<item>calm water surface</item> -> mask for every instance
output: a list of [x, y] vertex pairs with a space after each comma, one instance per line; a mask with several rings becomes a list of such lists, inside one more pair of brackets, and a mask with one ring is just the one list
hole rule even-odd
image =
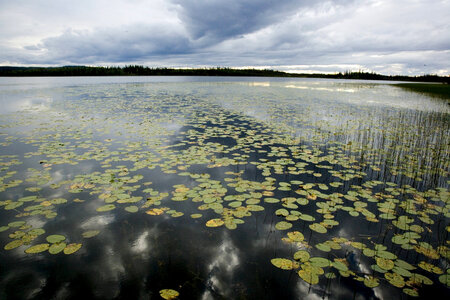
[[71, 78], [0, 78], [0, 299], [161, 299], [161, 290], [170, 289], [182, 299], [395, 299], [448, 297], [450, 281], [449, 258], [449, 165], [450, 107], [445, 100], [405, 91], [383, 82], [303, 79], [196, 77], [75, 77]]

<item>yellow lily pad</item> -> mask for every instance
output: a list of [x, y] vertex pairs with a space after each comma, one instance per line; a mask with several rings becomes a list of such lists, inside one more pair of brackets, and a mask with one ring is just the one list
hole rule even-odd
[[218, 227], [223, 225], [224, 223], [225, 222], [221, 219], [212, 219], [206, 222], [206, 224], [207, 227]]
[[368, 277], [364, 278], [364, 285], [365, 285], [370, 288], [373, 288], [378, 286], [379, 285], [379, 281], [378, 278], [371, 276], [366, 276]]
[[153, 208], [155, 209], [151, 209], [147, 211], [146, 210], [146, 214], [151, 215], [160, 215], [164, 213], [164, 210], [157, 208]]
[[71, 254], [72, 254], [77, 251], [82, 247], [82, 244], [80, 243], [70, 243], [72, 244], [68, 244], [64, 249], [64, 254], [68, 255]]
[[287, 234], [290, 240], [291, 239], [292, 241], [299, 242], [300, 242], [304, 240], [304, 236], [301, 232], [297, 231], [292, 231], [294, 232], [288, 232]]
[[16, 248], [22, 245], [23, 245], [23, 243], [22, 239], [16, 239], [18, 240], [14, 240], [5, 245], [4, 248], [6, 250], [11, 250]]
[[273, 258], [275, 259], [271, 259], [271, 263], [275, 266], [281, 269], [288, 270], [290, 270], [298, 268], [299, 266], [297, 262], [288, 259], [280, 258]]
[[159, 291], [160, 295], [163, 299], [169, 300], [174, 299], [175, 299], [179, 296], [179, 292], [175, 290], [171, 289], [164, 289]]
[[46, 243], [42, 243], [44, 244], [33, 245], [35, 246], [30, 247], [24, 251], [26, 252], [24, 253], [30, 254], [43, 252], [49, 249], [50, 244]]
[[394, 262], [392, 260], [380, 257], [376, 257], [376, 262], [379, 267], [385, 270], [391, 270], [394, 266]]

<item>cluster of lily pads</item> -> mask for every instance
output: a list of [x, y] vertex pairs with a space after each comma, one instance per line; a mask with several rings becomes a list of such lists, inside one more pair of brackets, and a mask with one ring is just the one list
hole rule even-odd
[[[378, 111], [386, 118], [383, 122], [368, 109], [339, 103], [340, 116], [330, 108], [319, 116], [310, 116], [315, 111], [313, 102], [297, 103], [288, 98], [274, 101], [268, 95], [254, 99], [255, 95], [228, 99], [186, 94], [181, 97], [175, 92], [145, 90], [145, 97], [119, 97], [108, 90], [92, 93], [74, 88], [73, 96], [85, 95], [78, 99], [53, 104], [44, 120], [32, 110], [0, 116], [0, 141], [5, 149], [0, 156], [0, 204], [8, 217], [21, 219], [0, 227], [0, 232], [12, 229], [5, 250], [26, 246], [25, 253], [73, 254], [82, 247], [81, 243], [67, 241], [73, 239], [53, 232], [44, 239], [45, 230], [27, 225], [27, 218], [54, 219], [65, 205], [94, 203], [97, 214], [111, 213], [118, 208], [127, 213], [157, 216], [184, 217], [180, 202], [187, 202], [199, 211], [188, 216], [193, 219], [203, 219], [206, 227], [224, 227], [233, 231], [249, 217], [262, 211], [272, 211], [277, 220], [273, 227], [280, 231], [292, 229], [282, 240], [298, 247], [292, 258], [273, 258], [272, 265], [285, 270], [297, 270], [300, 278], [310, 284], [318, 284], [321, 278], [351, 277], [373, 289], [382, 281], [402, 289], [407, 295], [418, 296], [421, 285], [433, 284], [430, 274], [437, 277], [442, 284], [450, 286], [448, 225], [450, 202], [447, 177], [449, 168], [449, 124], [445, 113], [419, 117], [428, 120], [421, 128], [405, 123], [404, 111]], [[341, 236], [327, 240], [322, 236], [340, 226], [348, 218], [391, 229], [393, 233], [389, 238], [390, 252], [386, 243]], [[359, 251], [372, 262], [370, 273], [356, 270], [342, 254], [343, 248]], [[95, 171], [57, 178], [54, 173], [70, 166], [73, 170], [86, 163], [95, 165]], [[171, 188], [160, 188], [142, 174], [156, 174], [154, 178], [170, 176]], [[26, 150], [21, 154], [12, 154], [8, 148], [13, 145], [23, 145]], [[421, 257], [419, 262], [406, 261], [402, 251]], [[176, 297], [178, 292], [169, 290], [160, 293], [162, 297]], [[99, 234], [99, 230], [89, 230], [81, 236], [89, 238]], [[263, 117], [248, 115], [246, 111], [266, 112]], [[306, 241], [304, 236], [315, 232], [314, 236]], [[34, 168], [21, 169], [21, 163]]]

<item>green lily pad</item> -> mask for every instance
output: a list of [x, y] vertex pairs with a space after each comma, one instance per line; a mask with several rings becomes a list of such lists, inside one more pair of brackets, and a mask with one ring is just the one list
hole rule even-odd
[[399, 267], [410, 271], [415, 269], [417, 268], [407, 262], [403, 260], [399, 259], [398, 258], [395, 262], [395, 265]]
[[328, 245], [324, 243], [318, 243], [320, 244], [316, 244], [315, 247], [320, 250], [326, 252], [327, 252], [331, 251], [331, 247]]
[[344, 263], [341, 261], [336, 260], [330, 264], [336, 269], [340, 271], [348, 271], [348, 266]]
[[133, 205], [134, 206], [128, 206], [123, 209], [126, 210], [128, 212], [133, 213], [137, 212], [139, 208], [138, 207]]
[[14, 221], [16, 222], [12, 222], [8, 224], [8, 226], [13, 228], [18, 227], [20, 227], [26, 224], [26, 222], [24, 221]]
[[397, 258], [398, 257], [394, 254], [388, 251], [384, 250], [378, 250], [376, 253], [376, 255], [377, 257], [381, 257], [386, 259], [390, 259], [393, 260]]
[[91, 230], [89, 231], [83, 232], [82, 235], [84, 238], [91, 238], [99, 234], [101, 232], [97, 230]]
[[96, 211], [99, 212], [104, 212], [112, 210], [116, 208], [117, 207], [113, 204], [108, 204], [97, 208]]
[[279, 221], [281, 222], [278, 222], [275, 226], [276, 229], [281, 230], [286, 230], [291, 228], [292, 226], [292, 224], [288, 222], [283, 221]]
[[312, 223], [314, 224], [310, 224], [309, 227], [310, 229], [319, 233], [326, 233], [327, 231], [327, 229], [322, 225], [318, 223]]
[[369, 248], [364, 248], [363, 250], [363, 254], [366, 256], [371, 257], [375, 256], [376, 252], [376, 251]]
[[58, 243], [55, 243], [50, 246], [49, 249], [48, 248], [50, 254], [57, 254], [64, 250], [65, 247], [67, 246], [66, 243], [62, 242]]
[[10, 210], [15, 209], [23, 205], [23, 202], [14, 202], [12, 203], [11, 203], [5, 206], [4, 209], [6, 210]]
[[41, 235], [45, 233], [45, 230], [41, 228], [35, 228], [37, 229], [33, 229], [27, 232], [27, 234], [32, 235], [38, 236]]
[[266, 198], [265, 197], [264, 202], [269, 203], [276, 203], [280, 202], [280, 200], [276, 198]]
[[331, 266], [331, 261], [325, 258], [319, 257], [313, 257], [309, 260], [311, 264], [312, 265], [318, 267], [326, 267]]
[[304, 270], [300, 270], [298, 273], [300, 277], [301, 278], [306, 282], [310, 284], [318, 284], [319, 282], [319, 278], [317, 274], [313, 273], [310, 271]]
[[66, 239], [65, 236], [61, 235], [51, 235], [46, 238], [47, 242], [51, 243], [51, 244], [55, 243], [59, 243], [65, 240]]
[[315, 221], [315, 218], [312, 216], [307, 214], [303, 214], [303, 212], [299, 217], [301, 220], [310, 222]]
[[370, 288], [373, 288], [378, 286], [379, 284], [379, 279], [375, 277], [371, 276], [366, 276], [368, 277], [364, 278], [364, 285]]
[[303, 262], [309, 261], [310, 257], [310, 253], [304, 250], [300, 250], [294, 253], [294, 259]]
[[409, 271], [403, 268], [396, 266], [394, 266], [394, 269], [393, 267], [392, 272], [400, 275], [404, 277], [411, 277], [412, 275], [413, 274]]
[[401, 244], [399, 245], [409, 243], [410, 239], [406, 237], [403, 235], [396, 235], [392, 237], [392, 242], [396, 244]]
[[421, 274], [415, 273], [414, 272], [410, 278], [410, 280], [418, 284], [421, 284], [432, 285], [433, 283], [434, 282], [427, 277]]
[[439, 281], [449, 287], [450, 287], [450, 274], [446, 273], [448, 274], [446, 274], [439, 276]]
[[405, 288], [404, 287], [403, 292], [406, 294], [410, 296], [417, 297], [419, 296], [419, 292], [418, 294], [417, 290], [409, 288]]
[[371, 269], [377, 272], [381, 273], [385, 273], [388, 271], [386, 270], [385, 270], [379, 267], [378, 265], [374, 264], [375, 265], [371, 265]]
[[396, 286], [394, 287], [402, 288], [405, 286], [405, 282], [403, 277], [400, 275], [396, 273], [392, 273], [388, 272], [384, 274], [385, 277], [391, 285]]
[[376, 257], [376, 262], [379, 267], [385, 270], [391, 270], [394, 266], [394, 262], [392, 260], [380, 257]]
[[289, 215], [289, 211], [285, 209], [279, 209], [275, 211], [275, 214], [278, 216], [287, 216]]

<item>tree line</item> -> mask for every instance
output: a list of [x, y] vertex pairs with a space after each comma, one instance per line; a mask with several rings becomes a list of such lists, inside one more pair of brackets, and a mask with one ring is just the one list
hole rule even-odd
[[292, 77], [315, 78], [350, 79], [380, 80], [426, 82], [441, 82], [450, 84], [450, 76], [440, 76], [431, 74], [418, 76], [390, 75], [384, 75], [371, 72], [354, 72], [348, 71], [343, 73], [329, 74], [310, 74], [288, 73], [280, 71], [267, 69], [239, 69], [223, 67], [209, 68], [182, 69], [170, 68], [154, 68], [137, 65], [131, 65], [122, 67], [101, 67], [79, 66], [47, 67], [20, 67], [0, 66], [0, 76], [22, 77], [31, 76], [237, 76], [272, 77]]

